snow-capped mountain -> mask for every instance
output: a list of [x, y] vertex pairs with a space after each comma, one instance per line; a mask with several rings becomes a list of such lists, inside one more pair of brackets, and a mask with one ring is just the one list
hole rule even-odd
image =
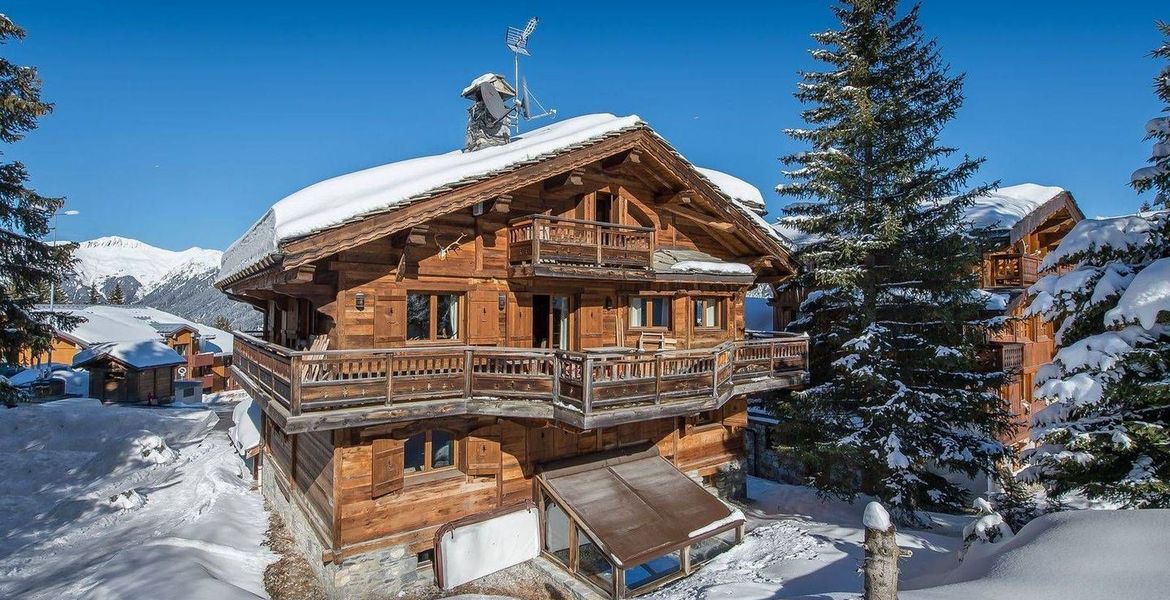
[[65, 294], [71, 302], [89, 302], [91, 287], [96, 289], [103, 302], [108, 299], [117, 285], [121, 286], [126, 304], [145, 304], [199, 322], [211, 325], [218, 316], [225, 316], [236, 327], [249, 328], [258, 320], [257, 313], [246, 305], [231, 300], [212, 286], [220, 265], [222, 251], [195, 247], [180, 251], [165, 250], [133, 239], [116, 236], [108, 236], [78, 243], [74, 256], [77, 260], [74, 276], [63, 285]]

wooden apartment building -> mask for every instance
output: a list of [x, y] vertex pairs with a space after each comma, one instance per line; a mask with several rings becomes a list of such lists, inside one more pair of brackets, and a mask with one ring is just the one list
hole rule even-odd
[[[265, 410], [260, 472], [264, 490], [289, 519], [327, 591], [333, 596], [372, 596], [430, 581], [436, 530], [447, 524], [529, 500], [540, 506], [542, 554], [600, 592], [617, 598], [639, 593], [693, 571], [716, 547], [736, 542], [744, 520], [699, 484], [727, 495], [743, 494], [742, 433], [747, 424], [746, 394], [798, 385], [806, 380], [806, 338], [789, 335], [745, 339], [744, 294], [757, 282], [779, 282], [795, 272], [788, 249], [726, 175], [698, 170], [636, 116], [587, 115], [464, 151], [394, 163], [317, 183], [277, 203], [226, 253], [218, 287], [265, 313], [264, 331], [236, 334], [233, 376]], [[482, 102], [474, 84], [464, 95]]]

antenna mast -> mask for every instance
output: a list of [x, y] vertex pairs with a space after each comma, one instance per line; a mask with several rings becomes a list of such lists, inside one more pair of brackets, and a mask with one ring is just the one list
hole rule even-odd
[[[506, 31], [506, 45], [512, 51], [514, 60], [514, 81], [518, 95], [516, 102], [519, 108], [519, 116], [526, 120], [532, 120], [546, 116], [556, 116], [556, 109], [546, 110], [535, 97], [531, 95], [531, 100], [535, 102], [542, 112], [533, 116], [530, 109], [530, 95], [526, 81], [521, 81], [519, 73], [520, 55], [531, 56], [526, 46], [538, 23], [538, 17], [533, 17], [527, 23], [523, 29], [508, 27]], [[517, 118], [514, 123], [514, 133], [519, 134], [521, 118]]]

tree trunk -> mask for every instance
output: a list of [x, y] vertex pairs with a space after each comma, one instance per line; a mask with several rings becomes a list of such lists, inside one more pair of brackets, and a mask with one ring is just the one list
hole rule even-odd
[[895, 527], [891, 524], [885, 531], [870, 528], [866, 529], [864, 541], [865, 556], [864, 563], [864, 600], [896, 600], [897, 596], [899, 548], [896, 543]]

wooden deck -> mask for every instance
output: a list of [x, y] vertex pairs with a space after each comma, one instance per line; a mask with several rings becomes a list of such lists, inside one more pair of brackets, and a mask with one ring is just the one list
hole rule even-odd
[[294, 351], [236, 331], [233, 370], [237, 380], [289, 433], [352, 425], [405, 420], [455, 414], [471, 414], [556, 419], [584, 429], [714, 409], [736, 395], [804, 384], [807, 378], [807, 338], [789, 335], [724, 343], [710, 348], [656, 352], [604, 353], [473, 346], [455, 346], [357, 350]]
[[541, 276], [629, 280], [652, 280], [652, 263], [655, 246], [655, 233], [653, 228], [632, 226], [538, 215], [531, 215], [511, 221], [508, 236], [508, 259], [512, 278]]
[[1039, 266], [1042, 259], [1038, 256], [1018, 254], [1003, 253], [985, 255], [984, 286], [992, 288], [1016, 288], [1029, 286], [1037, 282], [1039, 278]]

